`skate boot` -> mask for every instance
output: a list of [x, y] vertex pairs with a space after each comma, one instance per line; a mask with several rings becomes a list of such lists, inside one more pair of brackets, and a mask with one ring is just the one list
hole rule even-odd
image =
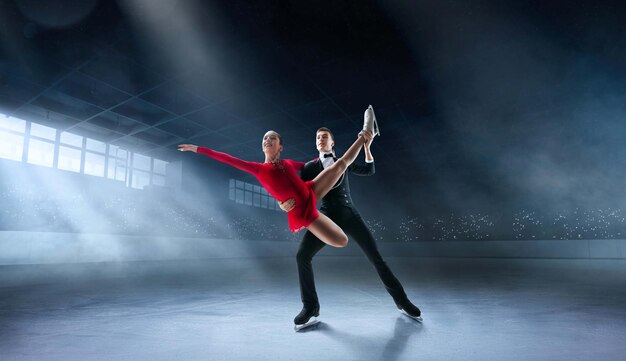
[[421, 312], [419, 308], [410, 302], [408, 298], [403, 300], [395, 302], [397, 307], [401, 313], [419, 322], [422, 322], [423, 320], [421, 316]]
[[319, 316], [319, 305], [312, 307], [308, 307], [304, 305], [300, 313], [294, 318], [294, 330], [297, 332], [305, 328], [307, 328], [316, 324], [320, 321], [315, 318]]
[[374, 136], [378, 135], [379, 136], [380, 134], [376, 118], [374, 112], [373, 108], [370, 104], [369, 106], [364, 113], [364, 123], [363, 130], [370, 130], [373, 134]]

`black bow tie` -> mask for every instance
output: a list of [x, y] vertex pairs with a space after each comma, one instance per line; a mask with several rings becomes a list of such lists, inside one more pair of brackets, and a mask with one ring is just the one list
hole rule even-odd
[[324, 156], [324, 158], [333, 157], [335, 156], [331, 153], [325, 153]]

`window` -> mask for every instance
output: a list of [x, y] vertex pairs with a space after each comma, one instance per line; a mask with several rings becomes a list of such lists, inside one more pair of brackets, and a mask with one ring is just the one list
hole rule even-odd
[[244, 190], [242, 189], [236, 189], [236, 203], [243, 204], [244, 202]]
[[83, 137], [69, 132], [62, 132], [60, 135], [60, 141], [57, 168], [60, 169], [79, 173], [81, 170], [81, 161], [82, 153]]
[[56, 129], [38, 124], [36, 123], [31, 123], [30, 135], [36, 137], [40, 138], [54, 141], [56, 138]]
[[[139, 188], [152, 184], [162, 186], [166, 186], [166, 171], [168, 162], [143, 155], [130, 152], [117, 146], [66, 131], [60, 132], [57, 144], [57, 129], [5, 115], [0, 112], [0, 158], [21, 161], [26, 152], [26, 162], [35, 165], [50, 167], [55, 167], [60, 170], [86, 174], [124, 182], [130, 187]], [[242, 191], [240, 199], [243, 204], [245, 195]], [[133, 162], [133, 168], [129, 169], [130, 158]], [[27, 149], [23, 149], [26, 140]], [[233, 190], [232, 197], [237, 196]]]
[[276, 210], [281, 210], [276, 204], [275, 198], [271, 197], [265, 189], [257, 185], [237, 180], [231, 179], [229, 182], [229, 199], [239, 204], [244, 204], [255, 207]]
[[56, 129], [35, 123], [30, 123], [30, 137], [28, 147], [28, 153], [27, 162], [36, 165], [49, 167], [53, 167], [54, 163], [54, 158], [56, 134]]
[[106, 156], [90, 152], [86, 152], [85, 159], [84, 174], [102, 177], [104, 177], [105, 161], [105, 157]]
[[63, 144], [68, 145], [79, 148], [82, 148], [83, 138], [83, 137], [72, 133], [66, 132], [62, 132], [60, 136], [60, 142]]
[[261, 187], [255, 185], [253, 189], [253, 206], [256, 207], [261, 207], [261, 190], [260, 192]]
[[106, 147], [106, 143], [89, 138], [85, 138], [85, 152], [84, 169], [83, 174], [102, 177], [106, 176], [105, 175]]
[[7, 132], [0, 130], [0, 158], [3, 158], [18, 161], [22, 160], [24, 136]]
[[131, 175], [132, 182], [131, 187], [141, 189], [145, 186], [151, 184], [151, 165], [152, 161], [151, 157], [135, 153], [132, 153], [132, 157], [133, 161], [132, 166], [132, 177]]
[[0, 113], [0, 130], [7, 130], [17, 132], [22, 134], [25, 132], [26, 124], [24, 120], [17, 118], [12, 117], [8, 117]]
[[130, 185], [134, 188], [143, 189], [143, 187], [150, 184], [150, 173], [148, 172], [141, 171], [137, 170], [133, 170], [132, 179], [132, 185]]
[[81, 164], [81, 150], [70, 147], [60, 146], [59, 151], [58, 165], [58, 169], [76, 172], [80, 172]]
[[229, 199], [231, 200], [235, 200], [235, 181], [234, 179], [230, 179], [229, 182]]
[[127, 178], [127, 163], [128, 152], [125, 150], [114, 145], [109, 145], [109, 152], [108, 150], [109, 158], [108, 163], [107, 178], [116, 180], [126, 182]]
[[29, 145], [28, 156], [27, 162], [35, 165], [39, 165], [49, 167], [53, 167], [55, 144], [50, 142], [34, 139], [30, 139]]
[[108, 165], [107, 178], [125, 182], [127, 178], [127, 173], [126, 160], [110, 159]]
[[151, 158], [146, 156], [135, 153], [133, 153], [133, 168], [146, 171], [150, 171], [151, 170], [150, 161], [151, 163]]
[[3, 158], [17, 161], [21, 161], [23, 157], [24, 143], [24, 135], [26, 128], [26, 122], [18, 118], [8, 117], [3, 114], [0, 114], [0, 158]]
[[110, 156], [123, 159], [127, 159], [128, 153], [126, 150], [122, 149], [117, 146], [113, 145], [110, 145], [109, 148], [109, 156]]
[[152, 171], [153, 169], [152, 180], [152, 185], [165, 186], [166, 184], [166, 177], [165, 179], [167, 162], [159, 159], [153, 159], [153, 164]]
[[87, 138], [86, 144], [86, 148], [87, 150], [99, 153], [106, 153], [106, 143], [94, 140], [94, 139]]
[[153, 162], [153, 172], [156, 174], [166, 175], [166, 168], [167, 162], [158, 159], [154, 159]]

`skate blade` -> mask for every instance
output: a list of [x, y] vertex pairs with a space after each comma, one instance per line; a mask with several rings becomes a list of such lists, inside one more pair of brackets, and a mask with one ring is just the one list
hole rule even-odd
[[380, 133], [376, 117], [372, 106], [370, 105], [369, 107], [371, 108], [373, 119], [373, 135], [378, 136], [380, 136]]
[[374, 120], [374, 135], [379, 136], [380, 136], [380, 133], [376, 119], [375, 117]]
[[295, 325], [294, 327], [294, 331], [297, 332], [310, 327], [319, 323], [320, 321], [316, 318], [312, 318], [312, 319], [307, 322], [307, 323], [300, 325]]
[[423, 321], [422, 317], [420, 316], [415, 317], [408, 314], [405, 310], [401, 309], [399, 311], [406, 316], [417, 321], [418, 322], [422, 323]]

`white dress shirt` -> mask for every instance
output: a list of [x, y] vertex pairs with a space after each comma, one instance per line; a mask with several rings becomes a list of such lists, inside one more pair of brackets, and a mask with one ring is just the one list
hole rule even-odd
[[[324, 155], [328, 153], [320, 152], [319, 155], [319, 159], [321, 160], [323, 167], [324, 170], [333, 164], [334, 164], [334, 156], [325, 158]], [[366, 158], [366, 163], [372, 163], [374, 162], [373, 158], [372, 160], [367, 160]]]
[[324, 170], [333, 164], [334, 164], [334, 160], [333, 156], [324, 158], [326, 157], [323, 156], [328, 153], [320, 152], [319, 157], [320, 161], [321, 160], [323, 167]]

